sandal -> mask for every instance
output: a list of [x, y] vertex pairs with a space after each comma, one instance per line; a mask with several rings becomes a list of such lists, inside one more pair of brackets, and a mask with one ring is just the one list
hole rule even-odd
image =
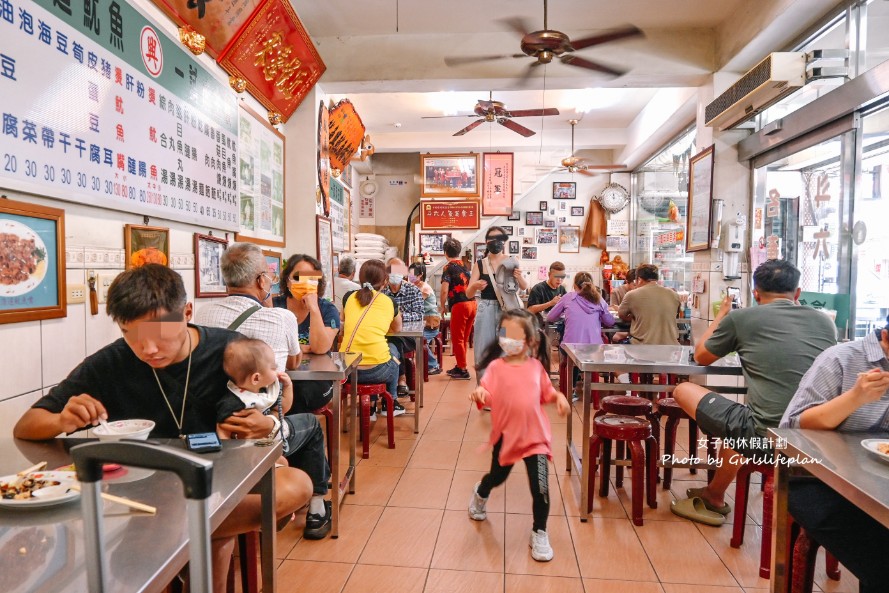
[[708, 510], [700, 497], [694, 497], [671, 502], [671, 512], [676, 515], [693, 521], [708, 525], [717, 527], [722, 526], [725, 522], [725, 517], [718, 513]]
[[725, 503], [720, 507], [714, 505], [708, 502], [702, 494], [705, 489], [706, 488], [703, 487], [699, 488], [687, 488], [686, 493], [688, 498], [692, 498], [697, 497], [702, 499], [707, 510], [718, 513], [724, 516], [732, 512], [731, 506]]

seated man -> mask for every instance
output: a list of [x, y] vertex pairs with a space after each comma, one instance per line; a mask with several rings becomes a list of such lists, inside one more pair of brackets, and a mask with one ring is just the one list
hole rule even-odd
[[679, 295], [674, 291], [658, 284], [659, 272], [657, 265], [643, 264], [636, 269], [634, 290], [626, 293], [618, 309], [618, 315], [622, 320], [630, 322], [630, 344], [667, 345], [678, 345], [678, 329], [676, 320], [681, 302]]
[[[554, 261], [549, 268], [547, 280], [540, 282], [531, 288], [527, 302], [528, 311], [537, 315], [540, 327], [547, 328], [546, 316], [567, 292], [563, 284], [566, 275], [564, 262]], [[556, 324], [560, 338], [564, 331], [564, 322], [560, 319]]]
[[[727, 441], [721, 448], [714, 478], [706, 487], [688, 489], [688, 500], [675, 501], [671, 508], [674, 513], [693, 520], [703, 520], [709, 524], [722, 523], [731, 508], [724, 502], [724, 494], [738, 472], [736, 452], [747, 457], [768, 456], [771, 450], [748, 446], [752, 439], [766, 437], [768, 428], [777, 427], [802, 377], [819, 354], [836, 343], [836, 328], [826, 315], [809, 307], [797, 306], [800, 272], [791, 263], [781, 260], [769, 260], [758, 267], [753, 276], [754, 287], [753, 296], [759, 306], [731, 311], [731, 297], [724, 298], [717, 315], [697, 344], [694, 356], [698, 364], [707, 365], [732, 352], [737, 352], [748, 388], [745, 405], [709, 391], [705, 386], [682, 382], [673, 393], [676, 401], [696, 422], [704, 433]], [[700, 502], [707, 508], [698, 512]], [[642, 289], [630, 292], [628, 298]]]
[[[830, 430], [849, 432], [886, 432], [889, 428], [889, 325], [860, 340], [839, 344], [823, 352], [803, 378], [781, 421], [781, 427]], [[861, 593], [885, 592], [889, 577], [889, 566], [883, 562], [889, 551], [889, 530], [821, 481], [801, 478], [791, 480], [788, 505], [791, 515], [807, 532], [809, 536], [829, 551], [859, 578]]]
[[[255, 409], [247, 409], [226, 386], [228, 379], [222, 368], [224, 349], [237, 334], [229, 331], [191, 325], [192, 304], [186, 302], [186, 292], [180, 275], [166, 266], [149, 264], [120, 273], [109, 288], [106, 311], [121, 329], [123, 337], [88, 357], [62, 381], [24, 413], [14, 428], [14, 437], [32, 440], [44, 440], [97, 425], [99, 419], [116, 420], [139, 418], [152, 420], [157, 424], [150, 437], [175, 438], [186, 434], [216, 431], [217, 426], [242, 438], [266, 438], [275, 433], [277, 421]], [[258, 529], [260, 524], [260, 501], [258, 495], [248, 495], [213, 533], [213, 579], [215, 591], [223, 591], [235, 535]], [[313, 486], [305, 473], [295, 468], [283, 467], [276, 471], [276, 513], [279, 518], [286, 518], [310, 501]]]

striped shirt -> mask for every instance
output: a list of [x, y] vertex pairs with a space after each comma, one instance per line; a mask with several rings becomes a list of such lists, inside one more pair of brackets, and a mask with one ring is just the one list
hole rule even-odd
[[[834, 346], [826, 350], [818, 356], [809, 370], [804, 376], [780, 423], [781, 428], [800, 428], [800, 415], [806, 410], [825, 403], [852, 389], [858, 378], [858, 374], [878, 368], [889, 372], [889, 363], [875, 333], [870, 333], [863, 339]], [[837, 430], [844, 432], [868, 432], [880, 430], [889, 430], [889, 390], [878, 401], [865, 404], [856, 410], [838, 426]]]

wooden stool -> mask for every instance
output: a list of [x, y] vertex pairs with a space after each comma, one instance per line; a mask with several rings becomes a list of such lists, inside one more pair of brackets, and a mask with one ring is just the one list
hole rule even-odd
[[[664, 431], [664, 436], [662, 440], [664, 456], [672, 456], [675, 450], [676, 434], [679, 421], [683, 419], [688, 420], [689, 426], [688, 434], [689, 438], [689, 456], [697, 457], [698, 443], [697, 445], [698, 431], [697, 425], [679, 405], [674, 398], [664, 398], [657, 401], [657, 408], [655, 413], [658, 419], [662, 417], [667, 417], [667, 422]], [[663, 490], [670, 490], [672, 477], [672, 467], [665, 466], [663, 480]], [[716, 453], [715, 443], [713, 439], [707, 438], [707, 460], [715, 459]], [[689, 468], [691, 474], [696, 474], [696, 468]], [[713, 477], [708, 469], [708, 481]]]
[[[655, 442], [653, 455], [657, 461], [659, 449], [658, 443], [659, 437], [659, 428], [658, 421], [652, 411], [653, 406], [650, 400], [635, 396], [615, 395], [602, 398], [600, 407], [593, 418], [608, 414], [629, 416], [647, 419], [651, 425], [652, 432]], [[615, 469], [615, 484], [618, 488], [623, 486], [623, 466], [617, 465]], [[615, 459], [626, 459], [624, 441], [618, 441], [615, 454]]]
[[[788, 593], [812, 593], [817, 552], [820, 545], [814, 540], [810, 538], [807, 532], [789, 517], [788, 549], [790, 557], [787, 568]], [[838, 560], [829, 552], [825, 550], [825, 572], [829, 579], [838, 581], [841, 577]]]
[[[386, 402], [388, 411], [393, 409], [393, 396], [387, 391], [385, 383], [366, 384], [358, 383], [357, 388], [359, 401], [360, 417], [360, 423], [363, 449], [362, 456], [365, 459], [369, 458], [370, 411], [370, 396], [375, 395], [382, 395]], [[388, 446], [391, 450], [395, 448], [394, 431], [394, 415], [390, 413], [387, 416]]]
[[[632, 517], [634, 525], [643, 526], [642, 511], [643, 488], [647, 486], [647, 503], [650, 508], [657, 508], [655, 488], [656, 461], [654, 450], [656, 444], [649, 422], [635, 417], [612, 415], [594, 417], [593, 436], [590, 443], [590, 449], [586, 454], [590, 455], [591, 470], [589, 474], [588, 489], [592, 493], [599, 462], [599, 454], [601, 449], [602, 474], [600, 480], [600, 497], [607, 497], [608, 493], [611, 441], [625, 441], [630, 449], [632, 476]], [[593, 496], [589, 496], [587, 512], [591, 512]], [[643, 441], [646, 447], [643, 451]]]

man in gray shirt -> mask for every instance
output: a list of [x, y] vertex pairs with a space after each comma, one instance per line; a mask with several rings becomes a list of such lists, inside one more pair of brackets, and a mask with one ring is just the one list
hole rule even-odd
[[[759, 306], [731, 311], [731, 297], [725, 298], [717, 315], [695, 348], [695, 362], [705, 366], [732, 352], [737, 352], [748, 387], [745, 405], [709, 391], [705, 386], [682, 382], [673, 393], [676, 401], [693, 418], [704, 433], [724, 440], [714, 478], [706, 487], [688, 489], [689, 499], [700, 498], [708, 510], [725, 516], [731, 510], [724, 500], [724, 494], [739, 470], [736, 452], [746, 457], [770, 456], [770, 447], [755, 446], [766, 434], [768, 428], [777, 427], [802, 377], [819, 354], [836, 343], [836, 329], [829, 317], [811, 308], [798, 305], [800, 271], [790, 263], [782, 260], [769, 260], [758, 267], [753, 275], [755, 300]], [[693, 519], [680, 511], [686, 501], [676, 501], [671, 510]]]

